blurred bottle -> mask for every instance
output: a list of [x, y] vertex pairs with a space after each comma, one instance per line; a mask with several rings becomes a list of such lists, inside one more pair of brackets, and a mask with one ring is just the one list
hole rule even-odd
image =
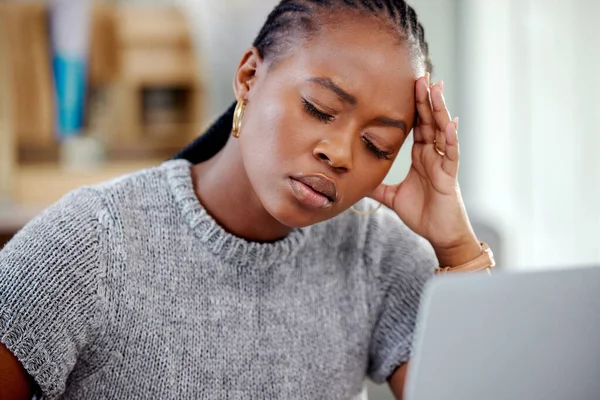
[[84, 110], [87, 82], [87, 68], [89, 52], [89, 38], [91, 10], [91, 0], [50, 0], [50, 23], [52, 56], [56, 101], [56, 123], [57, 135], [61, 141], [67, 138], [79, 135], [83, 127], [85, 108]]
[[60, 159], [65, 168], [79, 170], [97, 166], [103, 160], [103, 153], [101, 143], [94, 138], [83, 135], [88, 74], [92, 4], [92, 0], [50, 0], [50, 31], [56, 102], [56, 131], [61, 144]]

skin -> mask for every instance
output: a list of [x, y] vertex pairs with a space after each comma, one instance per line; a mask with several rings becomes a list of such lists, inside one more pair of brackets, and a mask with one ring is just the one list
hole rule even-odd
[[[452, 121], [443, 99], [443, 83], [431, 86], [422, 66], [418, 65], [394, 32], [379, 19], [350, 17], [336, 21], [335, 29], [323, 29], [316, 40], [301, 40], [293, 50], [276, 60], [263, 60], [254, 48], [247, 51], [241, 60], [234, 78], [233, 87], [236, 98], [247, 103], [239, 139], [230, 139], [224, 149], [210, 160], [192, 167], [192, 175], [198, 198], [209, 213], [228, 231], [247, 240], [266, 242], [284, 238], [292, 229], [314, 224], [334, 217], [368, 195], [393, 209], [412, 230], [430, 241], [442, 266], [458, 266], [475, 258], [482, 252], [467, 216], [457, 180], [459, 154], [457, 130], [459, 120]], [[326, 208], [310, 208], [297, 201], [289, 179], [299, 174], [323, 174], [336, 183], [338, 196], [334, 204]], [[27, 375], [11, 354], [0, 344], [0, 399], [25, 399], [29, 393]], [[414, 140], [411, 168], [405, 180], [397, 185], [388, 186], [382, 183], [408, 134], [414, 127]], [[402, 399], [407, 364], [403, 364], [390, 378], [389, 384], [396, 397]], [[330, 116], [326, 121], [315, 116], [314, 108]], [[433, 141], [446, 154], [442, 157], [434, 150]], [[373, 151], [373, 146], [386, 153], [383, 158]], [[308, 113], [303, 98], [315, 107]]]
[[32, 382], [20, 363], [4, 345], [0, 342], [0, 400], [26, 400], [31, 399], [33, 392], [33, 387]]

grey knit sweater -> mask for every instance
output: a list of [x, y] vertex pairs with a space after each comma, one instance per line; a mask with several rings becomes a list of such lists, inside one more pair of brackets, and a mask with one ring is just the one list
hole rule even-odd
[[430, 244], [413, 233], [388, 209], [367, 217], [348, 212], [326, 222], [293, 231], [284, 239], [270, 244], [249, 242], [225, 232], [205, 211], [194, 194], [189, 162], [179, 159], [93, 187], [75, 190], [32, 221], [0, 252], [0, 340], [19, 359], [48, 399], [350, 399], [360, 393], [366, 376], [381, 383], [410, 356], [411, 340], [419, 299], [425, 282], [432, 276], [436, 263]]

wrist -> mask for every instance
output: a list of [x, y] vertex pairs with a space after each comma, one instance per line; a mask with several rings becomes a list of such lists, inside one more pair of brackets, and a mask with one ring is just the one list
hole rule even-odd
[[474, 233], [467, 238], [454, 245], [445, 247], [438, 247], [434, 246], [434, 250], [440, 266], [449, 267], [456, 267], [468, 263], [482, 254], [482, 248]]

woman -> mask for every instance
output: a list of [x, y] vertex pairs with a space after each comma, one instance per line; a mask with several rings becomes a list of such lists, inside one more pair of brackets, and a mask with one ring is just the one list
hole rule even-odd
[[[420, 293], [438, 266], [475, 268], [490, 266], [466, 216], [457, 181], [458, 159], [457, 119], [452, 121], [443, 100], [443, 84], [429, 85], [430, 64], [422, 28], [413, 10], [402, 1], [299, 0], [280, 2], [239, 64], [233, 84], [237, 105], [217, 121], [208, 133], [174, 159], [154, 168], [71, 193], [26, 226], [0, 253], [0, 368], [9, 371], [11, 379], [0, 377], [2, 398], [25, 398], [36, 384], [47, 398], [120, 399], [124, 398], [347, 399], [360, 394], [365, 377], [390, 384], [396, 396], [401, 399]], [[381, 184], [405, 139], [414, 127], [412, 166], [406, 179], [396, 187]], [[387, 206], [374, 212], [377, 205], [371, 198]]]

